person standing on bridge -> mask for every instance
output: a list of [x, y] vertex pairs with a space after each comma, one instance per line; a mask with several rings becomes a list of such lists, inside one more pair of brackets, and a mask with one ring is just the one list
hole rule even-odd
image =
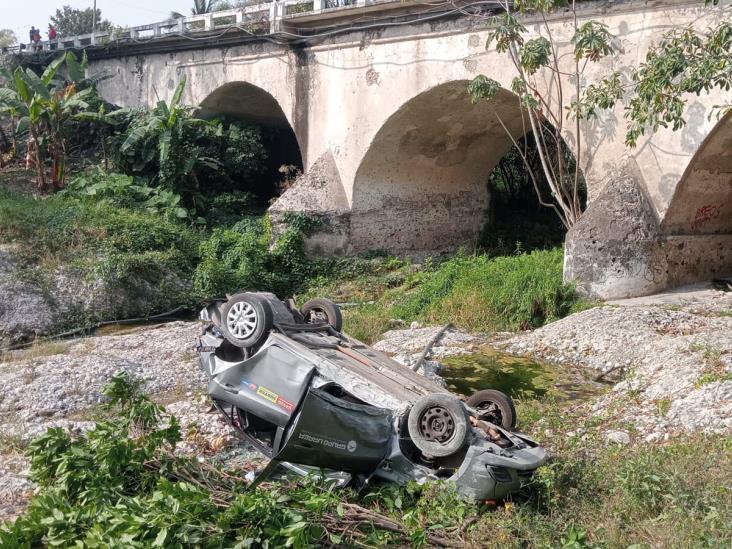
[[42, 46], [41, 41], [42, 39], [41, 34], [39, 29], [36, 29], [33, 39], [33, 41], [35, 45], [35, 51], [38, 52], [42, 51]]
[[54, 50], [57, 48], [57, 44], [54, 43], [58, 36], [57, 30], [55, 25], [49, 23], [47, 33], [50, 44], [49, 45], [49, 49]]
[[29, 44], [32, 44], [34, 41], [35, 36], [37, 31], [34, 26], [31, 26], [31, 28], [29, 32]]

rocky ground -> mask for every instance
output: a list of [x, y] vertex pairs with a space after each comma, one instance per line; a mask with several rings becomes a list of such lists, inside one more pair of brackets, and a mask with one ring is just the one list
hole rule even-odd
[[73, 267], [61, 265], [50, 270], [34, 264], [21, 256], [18, 244], [0, 244], [0, 349], [69, 329], [69, 318], [77, 320], [73, 327], [113, 319], [130, 319], [148, 315], [151, 301], [167, 286], [185, 289], [186, 284], [169, 273], [164, 284], [158, 281], [154, 284], [139, 276], [132, 286], [136, 288], [136, 292], [130, 292], [128, 287], [93, 277]]
[[[437, 339], [428, 358], [428, 370], [444, 356], [474, 352], [488, 343], [513, 354], [528, 355], [560, 364], [583, 367], [595, 378], [607, 382], [608, 390], [593, 403], [593, 414], [607, 418], [607, 439], [619, 443], [649, 443], [697, 429], [712, 432], [732, 432], [732, 293], [711, 290], [651, 300], [634, 300], [597, 307], [563, 319], [535, 331], [517, 334], [469, 334], [450, 328]], [[74, 429], [87, 429], [103, 400], [100, 390], [117, 371], [124, 370], [146, 379], [146, 390], [181, 420], [184, 437], [177, 450], [206, 459], [251, 462], [256, 455], [241, 445], [210, 407], [205, 395], [205, 377], [198, 367], [194, 347], [200, 325], [196, 322], [178, 322], [130, 329], [123, 333], [36, 345], [27, 350], [0, 355], [0, 521], [20, 513], [34, 487], [28, 479], [28, 463], [21, 451], [29, 439], [51, 426], [61, 425]], [[413, 364], [442, 328], [414, 325], [408, 329], [388, 331], [375, 347], [407, 364]]]
[[578, 313], [531, 332], [523, 333], [496, 343], [498, 347], [515, 354], [527, 354], [561, 364], [577, 364], [597, 372], [596, 378], [617, 382], [608, 393], [595, 403], [594, 412], [627, 427], [622, 434], [610, 435], [627, 441], [633, 438], [651, 442], [696, 430], [708, 432], [732, 432], [732, 292], [709, 290], [671, 294], [650, 298], [620, 301]]

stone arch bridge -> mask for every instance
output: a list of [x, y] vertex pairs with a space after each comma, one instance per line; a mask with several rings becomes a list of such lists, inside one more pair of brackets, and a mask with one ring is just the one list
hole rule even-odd
[[[512, 144], [496, 113], [516, 138], [526, 132], [516, 98], [508, 90], [514, 74], [505, 57], [484, 47], [489, 30], [482, 21], [449, 10], [425, 15], [422, 3], [379, 1], [326, 10], [319, 1], [315, 11], [287, 16], [279, 20], [280, 34], [200, 40], [181, 37], [89, 49], [91, 71], [114, 75], [100, 85], [104, 98], [124, 106], [153, 105], [159, 98], [169, 98], [182, 76], [188, 79], [185, 101], [199, 107], [204, 116], [228, 115], [281, 129], [291, 148], [297, 148], [307, 175], [277, 200], [272, 211], [308, 211], [324, 218], [323, 230], [309, 240], [310, 248], [325, 253], [351, 253], [375, 248], [409, 254], [441, 252], [472, 243], [480, 231], [490, 199], [485, 178]], [[607, 298], [648, 294], [661, 289], [732, 273], [732, 119], [708, 118], [713, 106], [726, 101], [720, 93], [690, 98], [686, 127], [679, 132], [661, 131], [629, 150], [624, 144], [626, 122], [622, 106], [585, 125], [579, 143], [570, 128], [565, 139], [577, 155], [588, 184], [589, 206], [583, 220], [568, 233], [565, 276], [577, 280], [588, 293]], [[672, 27], [689, 24], [702, 29], [731, 14], [729, 6], [707, 8], [702, 1], [659, 0], [647, 2], [623, 0], [581, 3], [580, 20], [599, 19], [617, 36], [620, 54], [588, 68], [588, 81], [611, 71], [638, 65], [650, 44]], [[466, 91], [467, 83], [482, 72], [506, 87], [493, 101], [472, 103]], [[555, 41], [560, 45], [561, 62], [571, 63], [571, 18], [560, 11], [548, 21]], [[539, 21], [526, 17], [523, 25], [534, 31]], [[362, 22], [360, 29], [343, 26], [347, 22]]]

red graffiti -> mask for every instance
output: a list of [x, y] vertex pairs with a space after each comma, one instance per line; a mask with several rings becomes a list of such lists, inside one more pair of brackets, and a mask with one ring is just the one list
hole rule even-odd
[[697, 209], [694, 219], [691, 225], [691, 230], [696, 230], [700, 228], [709, 221], [718, 218], [720, 215], [723, 204], [707, 204]]

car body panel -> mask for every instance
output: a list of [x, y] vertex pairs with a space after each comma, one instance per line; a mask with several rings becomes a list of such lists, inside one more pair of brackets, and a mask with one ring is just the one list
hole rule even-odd
[[393, 431], [393, 415], [390, 410], [346, 401], [333, 396], [324, 391], [312, 388], [308, 391], [298, 415], [294, 420], [289, 438], [277, 456], [276, 460], [345, 471], [351, 473], [362, 473], [375, 470], [384, 459]]

